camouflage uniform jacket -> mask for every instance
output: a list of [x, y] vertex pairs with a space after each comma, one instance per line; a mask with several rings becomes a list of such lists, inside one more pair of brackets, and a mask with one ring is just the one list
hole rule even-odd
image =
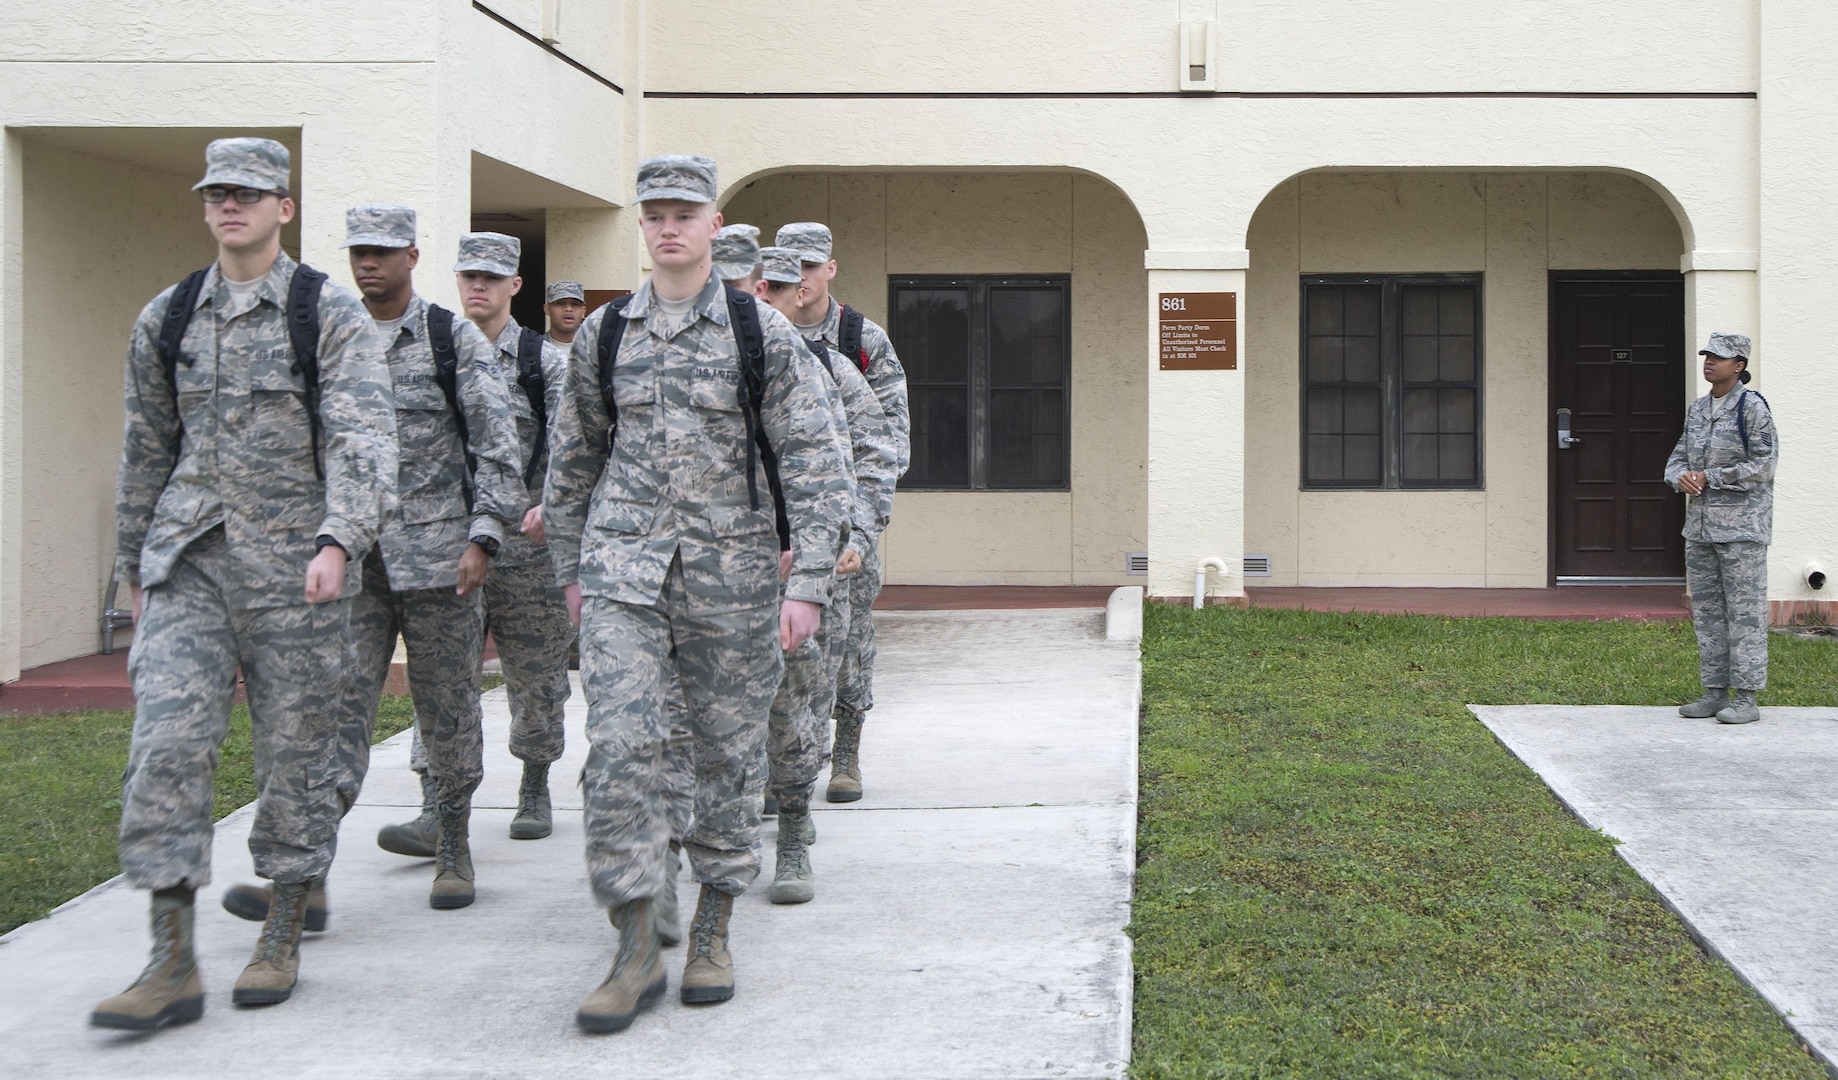
[[[1740, 386], [1731, 392], [1742, 396], [1726, 408], [1718, 409], [1716, 400], [1706, 393], [1688, 407], [1683, 432], [1666, 465], [1665, 480], [1676, 489], [1683, 472], [1704, 471], [1708, 477], [1704, 493], [1689, 499], [1683, 535], [1688, 540], [1705, 543], [1771, 542], [1772, 490], [1779, 448], [1771, 412], [1759, 396]], [[1748, 443], [1746, 452], [1738, 425], [1737, 410], [1741, 410]]]
[[[910, 464], [910, 423], [906, 376], [889, 337], [881, 326], [864, 317], [862, 348], [867, 352], [869, 360], [865, 376], [881, 406], [896, 442], [898, 457], [898, 476], [903, 476]], [[832, 296], [828, 313], [817, 335], [834, 351], [838, 348], [842, 306]], [[848, 360], [861, 372], [859, 356]]]
[[303, 377], [292, 372], [295, 359], [286, 327], [286, 299], [296, 263], [283, 252], [251, 295], [233, 296], [215, 265], [207, 273], [181, 346], [184, 356], [170, 384], [155, 342], [173, 290], [169, 287], [143, 308], [132, 330], [126, 366], [124, 444], [117, 482], [117, 578], [132, 585], [155, 586], [166, 580], [186, 546], [220, 524], [224, 527], [233, 573], [233, 603], [242, 609], [303, 605], [306, 567], [316, 553], [319, 534], [329, 535], [350, 553], [345, 592], [358, 590], [360, 564], [395, 502], [397, 451], [390, 382], [373, 323], [355, 294], [328, 281], [320, 292], [319, 403], [324, 481], [316, 473]]
[[895, 487], [900, 474], [900, 451], [894, 432], [876, 396], [860, 369], [836, 352], [831, 351], [828, 380], [845, 426], [855, 491], [849, 547], [865, 557], [890, 521]]
[[[519, 446], [520, 478], [527, 474], [536, 445], [537, 416], [519, 382], [518, 350], [523, 329], [513, 318], [508, 320], [496, 340], [496, 364], [510, 402]], [[567, 376], [567, 359], [562, 347], [544, 334], [542, 348], [545, 407], [550, 424], [552, 446], [554, 421], [559, 414]], [[521, 566], [550, 562], [548, 547], [521, 534], [519, 522], [513, 522], [498, 557], [492, 561], [495, 566]], [[528, 491], [532, 499], [540, 499], [548, 463], [546, 458], [538, 464]]]
[[487, 536], [501, 541], [519, 525], [529, 500], [521, 478], [511, 402], [497, 368], [495, 349], [475, 325], [457, 313], [453, 318], [457, 399], [466, 416], [468, 447], [476, 459], [470, 520], [465, 502], [466, 463], [454, 412], [438, 383], [427, 323], [429, 304], [415, 294], [386, 353], [393, 381], [400, 452], [399, 512], [385, 523], [379, 543], [391, 590], [404, 591], [456, 586], [459, 562], [471, 536]]
[[[589, 316], [570, 353], [568, 393], [557, 421], [544, 501], [545, 525], [560, 584], [579, 582], [583, 595], [654, 607], [673, 559], [680, 555], [689, 609], [703, 615], [770, 605], [779, 597], [777, 533], [763, 464], [754, 466], [760, 508], [750, 507], [746, 472], [747, 436], [740, 400], [741, 371], [722, 287], [712, 277], [684, 316], [673, 319], [653, 303], [651, 282], [641, 284], [626, 309], [629, 324], [616, 357], [614, 392], [619, 414], [614, 442], [608, 449], [609, 420], [601, 395], [596, 347], [606, 307]], [[782, 314], [759, 305], [766, 354], [760, 420], [777, 456], [795, 554], [785, 596], [827, 606], [835, 560], [850, 513], [846, 468], [817, 362]]]

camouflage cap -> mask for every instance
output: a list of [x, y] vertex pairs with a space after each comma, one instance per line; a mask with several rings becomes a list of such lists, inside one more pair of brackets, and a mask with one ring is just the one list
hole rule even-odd
[[1711, 333], [1707, 348], [1700, 350], [1699, 355], [1713, 355], [1724, 358], [1748, 360], [1751, 347], [1750, 339], [1746, 335], [1719, 333]]
[[683, 155], [663, 155], [646, 159], [640, 163], [637, 175], [636, 201], [673, 200], [701, 203], [715, 202], [718, 191], [716, 162], [708, 157]]
[[747, 277], [760, 263], [759, 228], [749, 224], [726, 225], [718, 231], [712, 245], [712, 258], [715, 275], [726, 282]]
[[801, 260], [799, 252], [789, 247], [771, 246], [760, 250], [760, 262], [763, 279], [767, 281], [794, 284], [801, 282]]
[[545, 289], [544, 304], [552, 304], [563, 300], [570, 299], [585, 302], [584, 287], [577, 281], [564, 279], [549, 283]]
[[459, 244], [459, 259], [454, 272], [478, 271], [508, 277], [517, 275], [521, 246], [518, 237], [492, 232], [462, 233]]
[[287, 148], [276, 141], [264, 138], [239, 137], [211, 141], [206, 150], [206, 175], [192, 189], [197, 190], [210, 186], [226, 186], [285, 192], [289, 190], [291, 157]]
[[775, 241], [777, 246], [792, 248], [798, 252], [802, 261], [808, 263], [826, 263], [832, 258], [832, 235], [829, 227], [817, 222], [796, 222], [784, 226], [778, 230]]
[[409, 248], [416, 244], [416, 212], [411, 208], [393, 205], [374, 204], [352, 207], [347, 210], [347, 238], [342, 248], [360, 247]]

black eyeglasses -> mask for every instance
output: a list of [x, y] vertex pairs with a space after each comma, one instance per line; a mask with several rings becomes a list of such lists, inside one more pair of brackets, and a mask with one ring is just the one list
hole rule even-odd
[[251, 188], [229, 188], [213, 186], [200, 189], [200, 196], [205, 203], [220, 204], [233, 197], [237, 203], [246, 205], [256, 203], [273, 192]]

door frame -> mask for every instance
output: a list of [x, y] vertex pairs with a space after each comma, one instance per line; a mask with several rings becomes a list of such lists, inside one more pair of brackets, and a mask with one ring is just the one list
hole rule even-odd
[[[1544, 443], [1547, 459], [1547, 484], [1546, 503], [1547, 525], [1547, 587], [1557, 587], [1558, 525], [1557, 502], [1557, 452], [1553, 435], [1555, 411], [1559, 406], [1556, 393], [1558, 294], [1560, 284], [1593, 281], [1619, 282], [1662, 281], [1684, 284], [1684, 274], [1678, 271], [1656, 270], [1547, 270], [1547, 355], [1546, 368], [1547, 402], [1544, 419]], [[1659, 579], [1648, 579], [1654, 584], [1669, 584], [1673, 579]], [[1681, 337], [1688, 349], [1690, 341], [1683, 336], [1689, 326], [1682, 326]], [[1680, 316], [1684, 321], [1685, 311], [1681, 305]], [[1681, 363], [1686, 357], [1681, 356], [1675, 359]], [[1691, 385], [1687, 371], [1687, 387]]]

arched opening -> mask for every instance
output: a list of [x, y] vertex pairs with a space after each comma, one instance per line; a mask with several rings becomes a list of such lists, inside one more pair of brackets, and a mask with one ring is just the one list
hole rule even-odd
[[755, 177], [731, 190], [722, 210], [727, 221], [756, 224], [766, 245], [786, 222], [817, 219], [832, 227], [838, 270], [832, 293], [887, 328], [907, 368], [914, 423], [914, 466], [901, 488], [883, 550], [889, 584], [1111, 585], [1131, 582], [1130, 555], [1146, 551], [1147, 398], [1144, 227], [1128, 197], [1101, 178], [1069, 170], [956, 172], [903, 169], [882, 171], [783, 171]]
[[[1673, 495], [1658, 479], [1683, 411], [1683, 276], [1684, 235], [1675, 208], [1640, 177], [1612, 171], [1365, 170], [1346, 168], [1303, 173], [1280, 184], [1265, 197], [1248, 229], [1247, 348], [1253, 367], [1246, 391], [1246, 552], [1268, 557], [1268, 584], [1539, 587], [1573, 578], [1663, 580], [1675, 577]], [[1558, 408], [1598, 430], [1561, 455], [1552, 437]]]

